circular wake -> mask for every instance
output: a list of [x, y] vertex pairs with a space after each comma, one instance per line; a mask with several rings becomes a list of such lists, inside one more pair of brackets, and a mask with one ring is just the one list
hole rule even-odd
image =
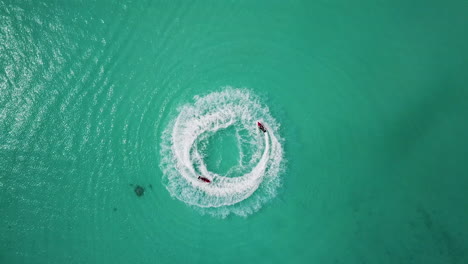
[[[177, 116], [168, 126], [163, 133], [161, 151], [161, 168], [164, 174], [163, 181], [171, 195], [184, 202], [212, 215], [224, 217], [232, 213], [239, 215], [246, 216], [260, 209], [262, 205], [276, 195], [276, 191], [280, 183], [279, 176], [282, 167], [283, 151], [280, 137], [276, 134], [279, 126], [269, 113], [268, 108], [260, 104], [258, 98], [248, 91], [243, 89], [226, 88], [223, 92], [214, 92], [202, 97], [195, 96], [193, 104], [187, 104], [181, 107]], [[206, 146], [212, 136], [226, 129], [234, 129], [237, 140], [239, 155], [238, 164], [230, 169], [226, 174], [221, 175], [209, 170], [203, 158], [211, 153], [206, 153]], [[262, 132], [257, 126], [257, 122], [261, 122], [266, 127], [266, 133]]]

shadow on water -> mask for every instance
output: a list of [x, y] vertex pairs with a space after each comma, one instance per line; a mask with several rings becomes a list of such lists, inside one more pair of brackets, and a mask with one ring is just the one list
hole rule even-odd
[[384, 132], [387, 136], [384, 147], [385, 152], [384, 155], [388, 155], [387, 158], [391, 160], [401, 160], [406, 158], [416, 149], [418, 144], [425, 140], [434, 128], [438, 127], [446, 116], [453, 114], [454, 108], [457, 104], [459, 105], [462, 98], [460, 89], [451, 87], [445, 83], [441, 83], [438, 87], [428, 90], [425, 97], [419, 99], [417, 103], [408, 105], [404, 111], [399, 115], [397, 119], [392, 122], [387, 127], [389, 132]]
[[437, 249], [436, 254], [450, 260], [450, 263], [463, 263], [463, 261], [467, 256], [466, 249], [456, 236], [449, 232], [444, 224], [436, 220], [435, 216], [423, 206], [419, 205], [416, 211], [418, 219], [410, 224], [413, 232], [417, 234], [422, 245], [428, 244], [428, 240], [433, 242]]

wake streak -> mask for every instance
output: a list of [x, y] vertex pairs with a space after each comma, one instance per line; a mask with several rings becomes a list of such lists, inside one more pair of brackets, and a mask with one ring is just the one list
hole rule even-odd
[[[231, 213], [245, 216], [259, 209], [261, 205], [276, 195], [283, 156], [283, 152], [280, 140], [276, 137], [278, 125], [270, 115], [267, 107], [262, 107], [255, 96], [245, 90], [229, 88], [221, 92], [215, 92], [202, 97], [196, 97], [194, 104], [188, 104], [183, 106], [174, 121], [167, 127], [162, 136], [161, 160], [161, 167], [164, 173], [164, 180], [167, 188], [171, 195], [184, 202], [218, 216], [225, 216]], [[203, 158], [206, 155], [197, 148], [197, 142], [216, 132], [231, 126], [235, 128], [238, 137], [239, 149], [245, 148], [252, 151], [252, 156], [248, 162], [240, 162], [236, 171], [245, 171], [245, 173], [234, 177], [228, 177], [211, 172], [207, 168]], [[257, 129], [256, 122], [260, 120], [268, 127], [265, 134]], [[210, 184], [199, 180], [199, 176], [209, 179]]]

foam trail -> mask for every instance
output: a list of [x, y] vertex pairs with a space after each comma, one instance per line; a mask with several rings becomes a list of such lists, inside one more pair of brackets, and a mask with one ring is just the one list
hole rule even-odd
[[[203, 97], [195, 97], [195, 103], [182, 106], [174, 121], [167, 127], [162, 136], [161, 155], [161, 168], [164, 174], [163, 180], [170, 194], [180, 200], [215, 216], [225, 216], [231, 213], [245, 216], [256, 211], [267, 201], [276, 196], [276, 190], [280, 184], [279, 177], [282, 168], [283, 152], [281, 142], [277, 132], [279, 126], [274, 119], [270, 116], [268, 108], [261, 105], [258, 99], [247, 90], [228, 88], [226, 90], [209, 94]], [[197, 147], [199, 142], [218, 132], [231, 126], [235, 128], [240, 148], [244, 147], [252, 150], [252, 156], [246, 163], [240, 162], [234, 171], [245, 171], [236, 177], [229, 177], [209, 171], [203, 159], [204, 153]], [[256, 121], [262, 122], [268, 130], [265, 134], [257, 128]], [[197, 176], [204, 176], [212, 181], [208, 184], [199, 180]]]

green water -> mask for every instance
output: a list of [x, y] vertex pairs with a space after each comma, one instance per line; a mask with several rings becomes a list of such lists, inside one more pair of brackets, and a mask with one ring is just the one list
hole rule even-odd
[[[395, 263], [468, 263], [468, 121], [468, 3], [464, 1], [200, 1], [64, 1], [0, 0], [0, 263]], [[162, 133], [175, 117], [180, 106], [192, 102], [194, 97], [222, 90], [226, 86], [245, 88], [260, 97], [280, 126], [278, 133], [283, 139], [285, 171], [279, 175], [282, 185], [275, 196], [246, 218], [231, 214], [225, 219], [205, 214], [170, 196], [163, 180], [160, 149]], [[239, 150], [231, 130], [215, 134], [204, 151], [208, 168], [222, 174], [239, 161]], [[134, 185], [142, 185], [146, 190], [141, 197], [135, 196]]]
[[228, 173], [231, 168], [235, 166], [239, 163], [241, 158], [239, 154], [240, 152], [235, 134], [235, 131], [231, 128], [218, 132], [214, 134], [212, 138], [207, 139], [206, 148], [204, 151], [207, 155], [205, 158], [208, 170], [224, 175]]

